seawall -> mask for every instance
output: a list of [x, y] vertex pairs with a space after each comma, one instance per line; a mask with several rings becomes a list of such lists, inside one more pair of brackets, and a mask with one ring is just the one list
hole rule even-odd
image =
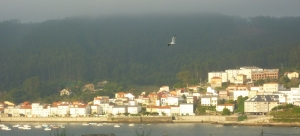
[[109, 122], [113, 123], [114, 122], [133, 123], [148, 123], [152, 122], [159, 123], [172, 123], [172, 117], [150, 117], [140, 116], [142, 117], [136, 116], [138, 117], [0, 117], [0, 121], [3, 122]]

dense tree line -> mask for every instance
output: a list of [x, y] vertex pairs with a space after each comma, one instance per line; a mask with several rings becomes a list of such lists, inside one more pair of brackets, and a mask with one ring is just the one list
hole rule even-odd
[[[287, 70], [300, 70], [300, 26], [300, 17], [285, 17], [279, 18], [264, 16], [245, 18], [215, 14], [192, 14], [190, 15], [165, 15], [131, 16], [123, 17], [119, 16], [95, 18], [87, 17], [77, 17], [58, 20], [50, 20], [39, 23], [31, 23], [25, 24], [15, 20], [0, 22], [0, 61], [1, 65], [0, 72], [0, 83], [1, 99], [10, 99], [14, 101], [28, 100], [32, 101], [40, 99], [44, 100], [48, 97], [56, 94], [61, 87], [70, 87], [81, 86], [85, 83], [95, 83], [105, 80], [111, 81], [118, 84], [113, 91], [124, 91], [133, 85], [157, 85], [182, 86], [199, 83], [200, 79], [204, 82], [207, 77], [207, 72], [214, 71], [223, 71], [227, 69], [251, 65], [266, 68], [283, 68]], [[178, 35], [174, 46], [168, 47], [167, 44], [174, 34]], [[179, 73], [189, 72], [189, 79], [184, 79]], [[78, 98], [83, 93], [78, 91]]]

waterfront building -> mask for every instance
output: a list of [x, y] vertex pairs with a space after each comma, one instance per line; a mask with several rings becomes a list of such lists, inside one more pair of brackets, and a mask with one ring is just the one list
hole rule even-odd
[[195, 115], [194, 112], [194, 105], [191, 103], [182, 103], [179, 105], [180, 109], [180, 115]]
[[87, 104], [73, 104], [71, 105], [70, 105], [69, 109], [69, 113], [71, 117], [84, 116], [86, 116], [92, 114], [94, 113], [91, 113], [91, 106]]

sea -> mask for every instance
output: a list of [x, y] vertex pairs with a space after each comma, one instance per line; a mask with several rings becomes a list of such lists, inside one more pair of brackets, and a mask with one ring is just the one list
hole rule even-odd
[[[65, 123], [61, 124], [66, 128], [53, 129], [50, 131], [46, 131], [42, 128], [35, 128], [36, 123], [26, 123], [31, 126], [31, 130], [24, 130], [13, 127], [12, 126], [17, 123], [1, 123], [11, 128], [11, 130], [0, 130], [0, 136], [61, 136], [62, 132], [66, 134], [62, 136], [79, 136], [97, 134], [106, 134], [112, 136], [112, 134], [115, 136], [300, 136], [300, 128], [294, 127], [273, 127], [251, 126], [243, 126], [245, 125], [237, 126], [224, 126], [215, 124], [203, 123], [159, 123], [147, 124], [137, 123], [133, 124], [125, 123], [120, 123], [119, 126], [121, 127], [115, 127], [114, 124], [107, 123], [99, 124], [103, 126], [98, 126], [93, 123], [84, 125], [81, 123]], [[50, 123], [46, 125], [57, 125], [56, 124]]]

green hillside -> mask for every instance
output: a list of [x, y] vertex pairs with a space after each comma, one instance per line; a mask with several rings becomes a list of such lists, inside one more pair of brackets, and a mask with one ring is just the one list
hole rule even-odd
[[[16, 20], [0, 22], [0, 61], [1, 65], [0, 72], [0, 82], [1, 100], [8, 99], [15, 101], [28, 100], [32, 101], [46, 98], [57, 93], [60, 88], [81, 86], [87, 83], [95, 83], [105, 80], [113, 82], [117, 84], [114, 90], [125, 91], [134, 85], [145, 86], [153, 85], [157, 86], [166, 85], [172, 86], [180, 81], [176, 78], [176, 74], [183, 71], [188, 71], [192, 74], [190, 84], [194, 84], [207, 79], [207, 73], [211, 71], [221, 71], [232, 68], [238, 68], [242, 66], [257, 66], [263, 68], [284, 68], [285, 70], [300, 69], [300, 26], [300, 17], [288, 17], [278, 18], [262, 16], [250, 18], [245, 18], [215, 14], [193, 14], [184, 16], [168, 15], [128, 16], [124, 17], [120, 16], [96, 18], [86, 17], [76, 17], [57, 20], [51, 20], [40, 23], [21, 24]], [[176, 45], [168, 47], [167, 44], [176, 33]], [[21, 98], [15, 99], [16, 95]]]

